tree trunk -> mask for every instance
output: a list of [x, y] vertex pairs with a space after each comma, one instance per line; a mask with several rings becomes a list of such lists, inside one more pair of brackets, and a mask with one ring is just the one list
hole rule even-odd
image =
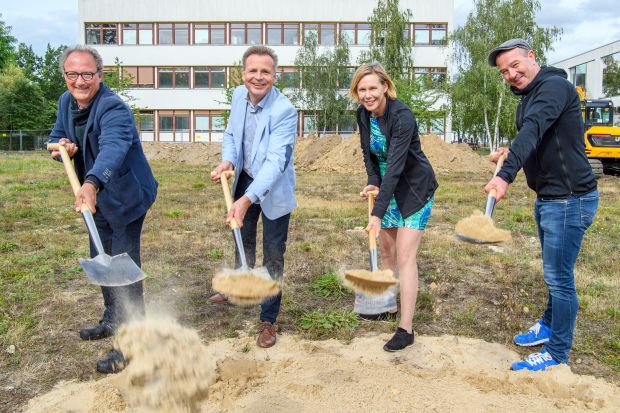
[[504, 93], [504, 88], [502, 88], [500, 92], [500, 95], [498, 100], [497, 111], [495, 119], [494, 137], [494, 141], [492, 142], [490, 146], [491, 152], [492, 152], [496, 151], [499, 145], [499, 122]]

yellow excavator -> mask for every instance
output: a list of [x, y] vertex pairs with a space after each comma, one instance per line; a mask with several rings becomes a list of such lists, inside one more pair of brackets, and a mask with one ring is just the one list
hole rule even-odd
[[620, 173], [620, 126], [614, 126], [613, 118], [614, 112], [613, 102], [611, 100], [599, 99], [589, 99], [585, 91], [581, 86], [576, 86], [581, 102], [582, 115], [585, 126], [585, 151], [593, 171], [598, 179], [604, 173]]

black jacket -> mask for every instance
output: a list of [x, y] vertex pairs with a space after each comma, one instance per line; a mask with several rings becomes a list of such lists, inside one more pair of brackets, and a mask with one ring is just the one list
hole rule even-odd
[[512, 87], [512, 92], [521, 96], [516, 115], [516, 124], [519, 131], [510, 148], [510, 152], [498, 175], [508, 183], [513, 183], [519, 169], [523, 167], [529, 187], [536, 192], [539, 198], [565, 198], [572, 194], [585, 194], [597, 188], [596, 180], [585, 154], [584, 131], [579, 98], [574, 86], [566, 80], [567, 76], [565, 71], [552, 67], [542, 67], [531, 83], [523, 91]]
[[401, 215], [406, 218], [418, 211], [433, 195], [435, 190], [438, 186], [432, 167], [422, 150], [418, 132], [418, 126], [412, 111], [401, 101], [388, 98], [386, 110], [383, 116], [379, 117], [378, 121], [381, 131], [387, 139], [388, 151], [386, 171], [382, 180], [377, 158], [370, 151], [370, 112], [361, 105], [357, 112], [357, 121], [360, 133], [361, 146], [368, 177], [368, 185], [374, 185], [380, 187], [379, 193], [376, 199], [372, 215], [383, 218], [391, 197], [395, 197]]

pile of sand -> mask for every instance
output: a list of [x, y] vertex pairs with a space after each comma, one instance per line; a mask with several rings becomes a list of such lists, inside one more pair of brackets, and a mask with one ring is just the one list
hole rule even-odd
[[[132, 332], [164, 342], [151, 344], [152, 348], [168, 349], [156, 358], [168, 361], [158, 366], [170, 366], [192, 359], [196, 369], [203, 369], [204, 373], [193, 376], [202, 383], [190, 383], [191, 375], [182, 375], [180, 383], [167, 382], [166, 387], [152, 380], [156, 375], [166, 379], [173, 376], [151, 370], [141, 376], [132, 371], [131, 363], [139, 363], [135, 356], [128, 368], [117, 376], [110, 376], [96, 382], [76, 383], [60, 383], [48, 394], [31, 400], [27, 407], [27, 412], [179, 412], [193, 405], [189, 402], [172, 407], [155, 403], [141, 404], [155, 395], [150, 386], [156, 386], [168, 396], [174, 395], [178, 403], [184, 386], [194, 389], [208, 388], [208, 395], [192, 407], [195, 412], [285, 412], [415, 411], [572, 412], [594, 411], [603, 412], [617, 412], [620, 405], [620, 388], [603, 380], [574, 374], [564, 365], [542, 372], [509, 372], [510, 362], [519, 359], [518, 355], [504, 346], [473, 339], [450, 336], [432, 337], [418, 336], [413, 346], [399, 353], [388, 353], [381, 349], [389, 334], [358, 338], [347, 344], [332, 340], [317, 342], [303, 340], [287, 335], [280, 335], [276, 347], [265, 349], [256, 348], [254, 336], [241, 335], [237, 338], [212, 342], [206, 347], [194, 340], [180, 342], [175, 334], [186, 331], [176, 329], [174, 335], [149, 332], [146, 328]], [[145, 392], [139, 397], [127, 398], [128, 389]], [[184, 395], [190, 399], [195, 392], [187, 391]], [[133, 336], [132, 340], [145, 341], [143, 337]], [[171, 349], [179, 345], [177, 352], [169, 353]]]
[[[318, 138], [313, 135], [306, 137], [299, 137], [296, 142], [295, 153], [295, 168], [302, 171], [322, 171], [346, 173], [365, 173], [365, 169], [358, 134], [343, 138], [337, 135], [331, 135]], [[423, 135], [421, 139], [423, 151], [429, 159], [436, 173], [440, 174], [470, 172], [487, 174], [493, 171], [493, 165], [485, 158], [476, 153], [466, 144], [448, 144], [435, 135]], [[219, 164], [221, 157], [221, 143], [196, 143], [186, 144], [143, 142], [143, 148], [148, 160], [163, 160], [205, 165], [212, 168]]]

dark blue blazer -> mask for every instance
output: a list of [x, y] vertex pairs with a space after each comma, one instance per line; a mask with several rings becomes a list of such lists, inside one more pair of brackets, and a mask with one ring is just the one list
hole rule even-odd
[[[82, 148], [76, 153], [75, 166], [78, 177], [82, 183], [86, 176], [94, 175], [102, 185], [97, 195], [97, 212], [102, 214], [113, 228], [121, 228], [145, 214], [155, 200], [157, 192], [157, 183], [144, 154], [135, 124], [133, 114], [128, 105], [115, 93], [102, 83], [91, 104], [89, 116], [84, 133]], [[56, 142], [63, 137], [77, 143], [74, 124], [70, 109], [72, 96], [66, 91], [59, 99], [57, 117], [54, 127], [50, 135], [50, 142]]]

